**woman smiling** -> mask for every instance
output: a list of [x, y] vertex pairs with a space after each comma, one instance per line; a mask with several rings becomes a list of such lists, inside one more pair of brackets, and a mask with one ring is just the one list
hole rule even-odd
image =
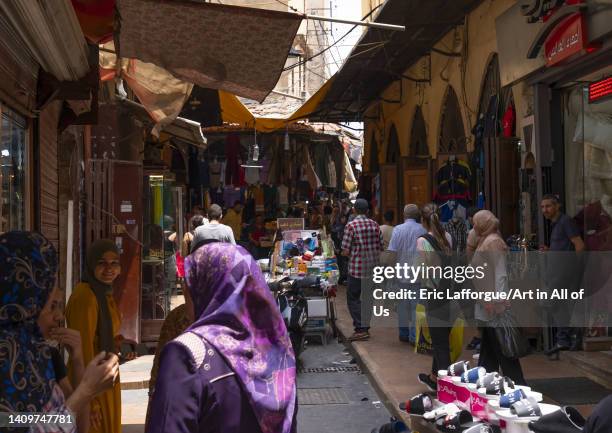
[[[83, 360], [86, 364], [99, 352], [118, 353], [116, 339], [120, 338], [120, 317], [118, 308], [114, 300], [112, 285], [121, 272], [119, 252], [113, 241], [109, 240], [98, 240], [92, 244], [88, 251], [86, 260], [87, 272], [85, 281], [80, 283], [75, 287], [67, 305], [66, 312], [67, 323], [69, 328], [79, 331], [81, 336]], [[119, 379], [112, 388], [97, 397], [91, 405], [90, 432], [98, 433], [121, 433], [121, 393]]]

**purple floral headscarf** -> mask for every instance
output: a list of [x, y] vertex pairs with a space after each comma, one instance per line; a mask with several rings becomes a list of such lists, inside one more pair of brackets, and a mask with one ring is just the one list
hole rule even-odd
[[296, 404], [296, 362], [287, 331], [277, 306], [256, 262], [244, 248], [226, 243], [212, 243], [202, 247], [186, 258], [185, 263], [186, 279], [193, 302], [196, 320], [188, 330], [196, 334], [215, 347], [227, 361], [240, 380], [248, 396], [263, 433], [287, 433], [291, 432]]

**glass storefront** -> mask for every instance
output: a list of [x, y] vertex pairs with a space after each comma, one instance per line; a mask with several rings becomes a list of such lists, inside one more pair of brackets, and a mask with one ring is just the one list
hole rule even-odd
[[612, 251], [612, 100], [590, 104], [588, 97], [588, 85], [577, 85], [566, 92], [564, 100], [565, 163], [566, 213], [574, 218], [582, 230], [587, 250], [592, 251]]
[[26, 229], [26, 194], [27, 188], [26, 175], [27, 153], [27, 124], [26, 119], [4, 106], [0, 104], [1, 121], [0, 126], [1, 139], [0, 144], [0, 232]]
[[143, 217], [144, 223], [143, 242], [142, 279], [142, 320], [163, 320], [170, 311], [172, 297], [177, 293], [177, 256], [178, 246], [176, 240], [178, 227], [177, 208], [177, 190], [174, 185], [174, 178], [162, 174], [145, 176]]
[[603, 253], [612, 250], [612, 98], [595, 103], [589, 103], [589, 80], [587, 79], [565, 91], [563, 100], [564, 104], [565, 188], [565, 209], [567, 214], [574, 219], [581, 231], [586, 250], [590, 252], [586, 261], [583, 277], [583, 284], [592, 294], [589, 301], [589, 325], [585, 330], [585, 337], [589, 338], [610, 336], [610, 330], [607, 326], [612, 305], [612, 281], [609, 277], [609, 253]]

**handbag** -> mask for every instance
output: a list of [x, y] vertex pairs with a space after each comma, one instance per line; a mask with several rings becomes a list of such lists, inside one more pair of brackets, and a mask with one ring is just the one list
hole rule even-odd
[[512, 359], [517, 359], [523, 357], [529, 353], [529, 345], [527, 340], [513, 315], [512, 315], [508, 309], [501, 314], [491, 320], [489, 326], [494, 327], [496, 337], [501, 347], [503, 356]]

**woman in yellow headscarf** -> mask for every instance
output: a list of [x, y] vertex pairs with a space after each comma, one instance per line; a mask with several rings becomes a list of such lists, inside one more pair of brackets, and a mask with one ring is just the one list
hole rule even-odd
[[[117, 341], [120, 337], [120, 315], [113, 297], [112, 284], [119, 275], [121, 271], [119, 252], [115, 244], [110, 240], [99, 240], [94, 242], [88, 251], [86, 261], [87, 272], [86, 281], [80, 283], [75, 287], [66, 307], [66, 317], [68, 327], [79, 331], [81, 335], [83, 359], [86, 366], [96, 354], [103, 350], [109, 352], [118, 353]], [[91, 406], [91, 412], [90, 433], [121, 433], [121, 398], [120, 381], [118, 377], [113, 387], [95, 398]]]

